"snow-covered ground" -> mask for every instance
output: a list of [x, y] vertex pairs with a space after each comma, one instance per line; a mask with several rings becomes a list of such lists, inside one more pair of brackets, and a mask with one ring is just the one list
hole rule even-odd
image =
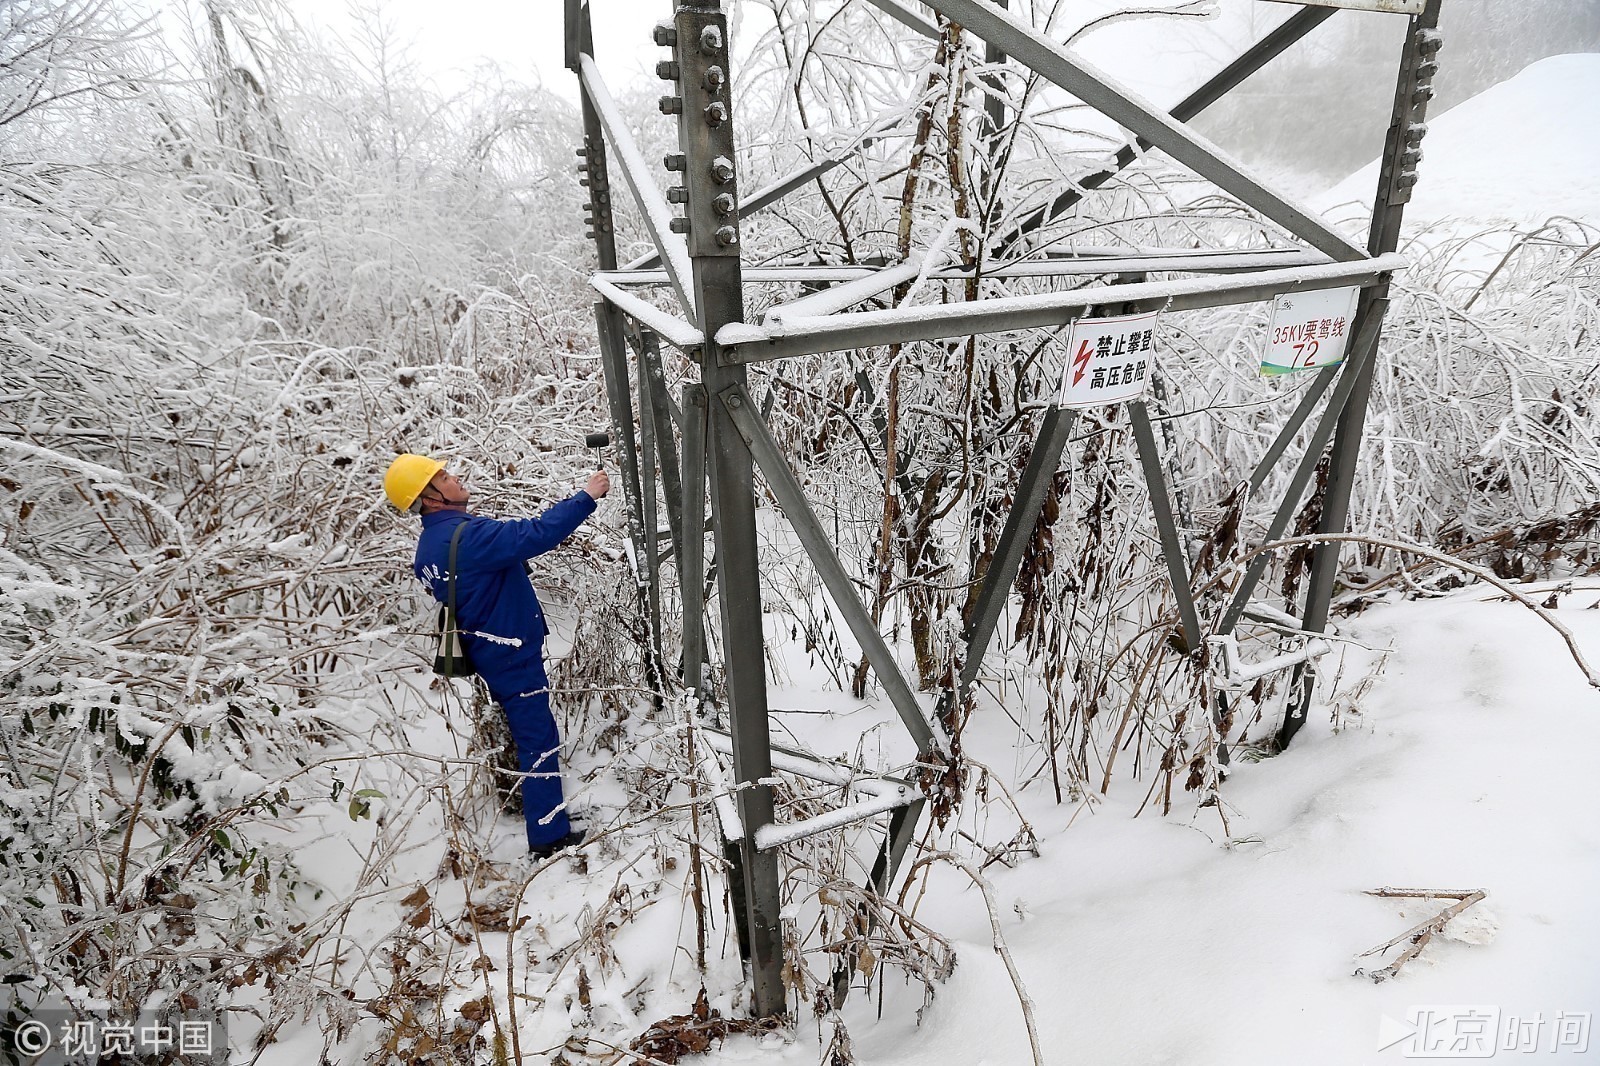
[[[1041, 1041], [1049, 1063], [1376, 1063], [1402, 1060], [1408, 1041], [1378, 1052], [1383, 1018], [1402, 1025], [1426, 1005], [1481, 1005], [1499, 1011], [1499, 1025], [1542, 1019], [1540, 1054], [1555, 1046], [1557, 1016], [1600, 1012], [1600, 918], [1591, 898], [1600, 878], [1600, 821], [1593, 816], [1593, 764], [1600, 747], [1600, 693], [1589, 687], [1556, 633], [1525, 608], [1474, 587], [1441, 600], [1375, 607], [1349, 626], [1349, 635], [1370, 650], [1348, 648], [1343, 666], [1347, 684], [1382, 666], [1377, 681], [1337, 728], [1319, 713], [1282, 756], [1239, 766], [1225, 790], [1229, 831], [1207, 810], [1190, 819], [1132, 818], [1145, 789], [1132, 781], [1085, 818], [1038, 787], [1021, 793], [1023, 809], [1040, 834], [1042, 855], [1013, 869], [990, 867], [1007, 942], [1038, 1013]], [[1030, 1055], [1016, 993], [991, 943], [983, 902], [961, 876], [940, 872], [921, 917], [959, 940], [961, 963], [919, 1027], [911, 1021], [918, 994], [890, 997], [881, 1023], [865, 1002], [847, 1009], [860, 1061], [876, 1064], [1028, 1062]], [[1384, 886], [1488, 892], [1392, 980], [1380, 984], [1354, 974], [1390, 960], [1358, 958], [1451, 902], [1383, 899], [1364, 894]], [[1559, 614], [1593, 661], [1600, 656], [1600, 583], [1564, 598]], [[996, 767], [1008, 764], [1007, 753], [977, 744], [978, 756]], [[723, 1062], [775, 1061], [771, 1056], [729, 1053]], [[807, 1047], [783, 1061], [813, 1061]]]
[[[987, 703], [965, 732], [971, 755], [1003, 776], [1040, 841], [1039, 857], [987, 868], [1003, 937], [1034, 1007], [1046, 1063], [1235, 1064], [1395, 1062], [1445, 1032], [1468, 1040], [1474, 1020], [1490, 1016], [1499, 1063], [1533, 1052], [1573, 1062], [1600, 1056], [1589, 1029], [1600, 1006], [1600, 913], [1591, 900], [1600, 878], [1600, 820], [1593, 817], [1593, 767], [1600, 748], [1600, 700], [1553, 627], [1492, 589], [1474, 585], [1437, 600], [1380, 604], [1345, 625], [1346, 642], [1320, 668], [1340, 677], [1337, 713], [1321, 707], [1286, 753], [1256, 762], [1241, 758], [1223, 792], [1226, 808], [1135, 815], [1151, 784], [1120, 773], [1108, 794], [1057, 804], [1045, 778], [1023, 788], [1016, 729], [1000, 707]], [[380, 834], [336, 809], [297, 856], [338, 897], [365, 893], [370, 900], [343, 923], [352, 943], [387, 934], [418, 916], [417, 885], [428, 889], [426, 928], [451, 925], [467, 906], [527, 916], [521, 934], [481, 933], [461, 954], [491, 960], [484, 982], [463, 981], [445, 1002], [449, 1016], [489, 988], [518, 990], [518, 1039], [526, 1062], [544, 1062], [572, 1037], [596, 1055], [653, 1022], [689, 1011], [699, 984], [691, 954], [693, 920], [684, 850], [644, 812], [629, 812], [615, 777], [653, 762], [648, 744], [616, 757], [576, 757], [570, 774], [574, 801], [610, 839], [584, 848], [585, 856], [516, 869], [521, 824], [483, 810], [385, 811], [414, 820], [385, 884], [358, 886], [340, 880]], [[953, 941], [959, 963], [917, 1022], [923, 991], [885, 970], [882, 1000], [855, 991], [842, 1013], [860, 1064], [1006, 1064], [1032, 1061], [1017, 992], [993, 943], [984, 896], [954, 867], [935, 863], [915, 916]], [[793, 644], [783, 652], [797, 680], [772, 692], [774, 706], [839, 709], [838, 716], [780, 715], [820, 750], [835, 750], [889, 722], [888, 707], [820, 690]], [[1356, 971], [1382, 969], [1400, 949], [1359, 957], [1454, 902], [1370, 896], [1384, 887], [1487, 892], [1392, 979], [1379, 984]], [[812, 1064], [832, 1031], [804, 1012], [794, 1038], [734, 1036], [694, 1062]], [[1600, 663], [1600, 581], [1578, 582], [1554, 610], [1591, 663]], [[451, 832], [489, 833], [502, 866], [487, 879], [453, 876], [440, 866]], [[724, 921], [708, 937], [712, 1006], [736, 1016], [737, 955]], [[419, 753], [459, 755], [462, 720], [425, 717], [411, 739]], [[312, 1030], [283, 1038], [264, 1062], [309, 1061], [322, 1039]], [[1011, 835], [1008, 816], [967, 811], [965, 826], [990, 843]], [[1542, 601], [1556, 584], [1525, 586]]]

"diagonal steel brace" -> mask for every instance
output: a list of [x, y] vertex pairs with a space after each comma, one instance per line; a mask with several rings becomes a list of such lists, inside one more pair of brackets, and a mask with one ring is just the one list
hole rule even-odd
[[826, 532], [811, 509], [802, 489], [760, 415], [754, 402], [742, 385], [734, 385], [719, 394], [734, 424], [747, 443], [754, 458], [827, 589], [837, 609], [842, 614], [920, 752], [926, 752], [939, 746], [926, 714], [830, 544]]

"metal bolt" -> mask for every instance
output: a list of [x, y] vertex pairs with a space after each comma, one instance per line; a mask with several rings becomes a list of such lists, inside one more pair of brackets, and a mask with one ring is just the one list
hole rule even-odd
[[586, 158], [589, 153], [589, 149], [585, 146], [576, 149], [576, 155], [580, 158]]
[[652, 38], [655, 44], [662, 47], [677, 47], [677, 35], [676, 30], [669, 22], [662, 22], [653, 27]]
[[707, 124], [713, 127], [719, 127], [727, 118], [727, 108], [723, 103], [714, 101], [705, 107], [704, 113]]
[[579, 186], [587, 187], [591, 184], [588, 176], [584, 175], [579, 177]]
[[687, 188], [683, 186], [675, 186], [669, 188], [666, 192], [666, 198], [669, 203], [680, 204], [687, 203], [689, 198]]
[[735, 172], [733, 165], [725, 157], [720, 157], [711, 164], [712, 177], [717, 184], [728, 184], [734, 180]]
[[655, 68], [657, 77], [663, 80], [676, 81], [681, 75], [679, 64], [668, 59], [657, 63]]
[[738, 244], [738, 232], [734, 226], [726, 225], [718, 228], [716, 232], [716, 238], [719, 245], [726, 246], [733, 246]]
[[708, 25], [702, 28], [699, 38], [699, 46], [702, 53], [711, 54], [721, 50], [723, 46], [723, 36], [719, 28], [715, 25]]
[[660, 112], [667, 115], [681, 114], [683, 109], [683, 102], [681, 97], [668, 95], [660, 98], [658, 104]]
[[725, 403], [731, 408], [740, 408], [743, 404], [742, 398], [739, 394], [735, 393], [725, 397]]
[[686, 170], [686, 157], [684, 154], [674, 153], [665, 156], [663, 160], [663, 164], [666, 170], [676, 172], [682, 172]]
[[1437, 62], [1430, 60], [1418, 65], [1415, 74], [1415, 78], [1418, 82], [1431, 80], [1437, 73], [1439, 66]]
[[737, 206], [733, 196], [728, 193], [722, 193], [715, 197], [713, 204], [714, 210], [719, 214], [724, 216], [731, 215]]
[[722, 67], [718, 65], [707, 66], [703, 80], [703, 86], [709, 92], [715, 95], [721, 88], [725, 81], [725, 73]]
[[672, 233], [685, 234], [689, 232], [689, 219], [681, 217], [673, 217], [669, 223], [669, 228]]

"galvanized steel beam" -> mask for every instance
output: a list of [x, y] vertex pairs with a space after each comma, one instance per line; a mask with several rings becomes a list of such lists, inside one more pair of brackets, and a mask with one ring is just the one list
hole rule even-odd
[[[1441, 0], [1427, 0], [1420, 13], [1411, 18], [1402, 55], [1369, 236], [1368, 251], [1377, 256], [1397, 248], [1406, 204], [1416, 183], [1428, 106], [1433, 94], [1432, 79], [1438, 65], [1434, 58], [1442, 43], [1437, 30]], [[1373, 355], [1361, 368], [1351, 398], [1338, 422], [1318, 532], [1343, 533], [1348, 525], [1349, 503], [1356, 474], [1382, 323], [1388, 304], [1386, 285], [1364, 295], [1360, 313], [1371, 319]], [[1327, 626], [1341, 545], [1334, 541], [1314, 548], [1301, 629], [1322, 633]], [[1286, 746], [1304, 722], [1312, 693], [1310, 685], [1303, 683], [1278, 735], [1279, 746]], [[1296, 682], [1302, 682], [1305, 668], [1296, 669]]]
[[679, 554], [680, 594], [683, 612], [682, 627], [682, 665], [684, 685], [699, 696], [707, 695], [704, 674], [705, 633], [704, 629], [705, 597], [704, 525], [705, 521], [707, 396], [704, 388], [697, 384], [684, 384], [682, 401], [683, 469], [681, 510], [684, 534]]
[[691, 318], [696, 317], [695, 306], [691, 293], [688, 253], [683, 241], [665, 225], [671, 214], [621, 116], [591, 55], [580, 55], [579, 74], [585, 100], [589, 102], [620, 165], [629, 188], [639, 208], [647, 230], [663, 259], [681, 306]]
[[1008, 55], [1107, 116], [1282, 227], [1287, 232], [1329, 255], [1334, 260], [1347, 262], [1366, 258], [1366, 254], [1325, 221], [1265, 184], [1207, 140], [1167, 114], [1154, 109], [1140, 97], [1012, 15], [983, 0], [926, 0], [928, 5], [986, 41], [1003, 49]]
[[[1381, 312], [1369, 315], [1357, 325], [1358, 332], [1344, 361], [1342, 372], [1274, 516], [1263, 538], [1263, 543], [1280, 539], [1300, 507], [1302, 498], [1350, 396], [1361, 381], [1363, 369], [1374, 357], [1381, 322]], [[1217, 635], [1227, 635], [1235, 628], [1247, 607], [1249, 600], [1271, 560], [1268, 554], [1259, 554], [1252, 559], [1216, 629]]]
[[619, 313], [609, 304], [601, 302], [594, 305], [603, 372], [614, 439], [617, 443], [624, 504], [628, 518], [629, 536], [638, 559], [646, 546], [641, 510], [642, 500], [638, 449], [631, 391], [628, 374], [626, 350]]
[[1254, 468], [1248, 482], [1248, 490], [1252, 495], [1258, 491], [1265, 480], [1306, 422], [1319, 401], [1338, 374], [1340, 368], [1336, 365], [1318, 371], [1311, 385], [1305, 389], [1296, 407]]
[[1202, 631], [1186, 565], [1186, 558], [1173, 512], [1163, 469], [1152, 426], [1145, 403], [1141, 400], [1132, 400], [1127, 406], [1165, 561], [1179, 614], [1184, 651], [1192, 655], [1202, 648]]
[[673, 431], [676, 424], [671, 408], [671, 398], [667, 387], [657, 335], [649, 330], [636, 328], [629, 331], [628, 338], [636, 353], [643, 411], [650, 419], [653, 430], [661, 483], [661, 495], [667, 514], [674, 558], [681, 558], [683, 536], [681, 476], [678, 452]]
[[[807, 165], [758, 189], [738, 205], [738, 217], [745, 218], [770, 206], [794, 191], [816, 180], [859, 155], [872, 145], [890, 135], [887, 131], [898, 125], [904, 116], [896, 114], [880, 121], [858, 140], [835, 153]], [[660, 253], [649, 253], [625, 265], [627, 270], [647, 269], [660, 264]], [[759, 273], [759, 267], [755, 272], [747, 271], [747, 280], [755, 280], [751, 273]]]
[[743, 386], [732, 386], [721, 393], [721, 399], [743, 437], [835, 605], [857, 641], [920, 753], [938, 745], [927, 716], [856, 590], [855, 585], [833, 551], [831, 541], [809, 505], [803, 490]]
[[652, 696], [657, 712], [665, 705], [667, 689], [663, 658], [660, 564], [658, 548], [658, 431], [650, 400], [651, 388], [645, 365], [643, 345], [635, 350], [640, 405], [641, 453], [641, 504], [639, 508], [642, 538], [637, 546], [643, 553], [639, 558], [646, 580], [644, 595], [648, 615]]
[[[777, 853], [756, 847], [756, 834], [774, 821], [770, 735], [753, 461], [751, 453], [723, 404], [708, 405], [708, 448], [723, 646], [739, 810], [745, 833], [740, 843], [743, 913], [755, 1013], [768, 1018], [787, 1014]], [[709, 7], [679, 5], [669, 29], [657, 42], [672, 48], [677, 94], [664, 99], [664, 109], [676, 110], [683, 165], [684, 228], [698, 325], [707, 338], [701, 352], [701, 381], [709, 394], [746, 385], [746, 368], [725, 365], [714, 337], [719, 328], [745, 319], [739, 253], [738, 192], [727, 19], [715, 4]], [[673, 250], [658, 240], [670, 269]]]
[[[1174, 107], [1169, 113], [1175, 121], [1187, 123], [1335, 13], [1330, 9], [1306, 8], [1294, 14]], [[994, 242], [997, 255], [1003, 255], [1019, 240], [1047, 224], [1083, 199], [1084, 192], [1100, 188], [1120, 172], [1133, 164], [1151, 144], [1141, 138], [1120, 149], [1111, 166], [1076, 181], [1076, 186], [1028, 215]]]
[[[1077, 413], [1052, 404], [1044, 414], [1038, 435], [1020, 479], [1013, 503], [982, 584], [967, 639], [964, 661], [959, 679], [958, 698], [963, 699], [976, 676], [983, 657], [993, 637], [1002, 608], [1019, 570], [1026, 545], [1041, 512], [1050, 480], [1054, 476]], [[946, 708], [947, 713], [954, 713], [955, 708]]]
[[[1194, 250], [1108, 253], [1101, 249], [1089, 255], [1003, 262], [990, 260], [975, 267], [952, 265], [929, 270], [927, 277], [938, 280], [962, 280], [976, 273], [985, 278], [1080, 276], [1126, 273], [1239, 273], [1270, 268], [1327, 264], [1328, 258], [1320, 252], [1297, 249], [1265, 249], [1244, 252]], [[878, 275], [885, 266], [787, 265], [744, 268], [743, 279], [746, 283], [850, 283]], [[593, 283], [622, 288], [670, 284], [670, 277], [664, 270], [652, 269], [600, 271], [593, 275]]]
[[907, 307], [848, 313], [783, 322], [782, 328], [736, 323], [718, 330], [717, 341], [725, 360], [745, 363], [879, 345], [1063, 325], [1088, 313], [1093, 307], [1113, 302], [1128, 307], [1131, 314], [1147, 310], [1176, 311], [1266, 300], [1287, 292], [1353, 285], [1370, 287], [1407, 263], [1403, 256], [1395, 254], [1356, 262], [1254, 272], [1238, 275], [1083, 288], [1058, 293], [984, 299], [968, 303]]
[[939, 29], [934, 23], [895, 0], [866, 0], [872, 5], [921, 36], [933, 41], [938, 41], [942, 35]]

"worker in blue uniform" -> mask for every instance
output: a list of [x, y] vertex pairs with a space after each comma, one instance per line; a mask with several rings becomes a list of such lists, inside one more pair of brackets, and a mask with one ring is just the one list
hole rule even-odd
[[495, 700], [504, 708], [523, 776], [523, 806], [530, 853], [543, 858], [583, 842], [583, 833], [571, 825], [564, 803], [559, 760], [560, 737], [551, 711], [543, 648], [548, 629], [542, 609], [524, 567], [525, 560], [556, 548], [589, 516], [609, 490], [609, 478], [602, 469], [589, 478], [585, 488], [534, 517], [503, 520], [468, 514], [469, 492], [461, 480], [435, 458], [407, 454], [395, 458], [384, 478], [385, 493], [395, 506], [421, 516], [422, 527], [413, 570], [438, 602], [446, 602], [450, 544], [458, 526], [464, 526], [456, 548], [456, 610], [463, 648]]

